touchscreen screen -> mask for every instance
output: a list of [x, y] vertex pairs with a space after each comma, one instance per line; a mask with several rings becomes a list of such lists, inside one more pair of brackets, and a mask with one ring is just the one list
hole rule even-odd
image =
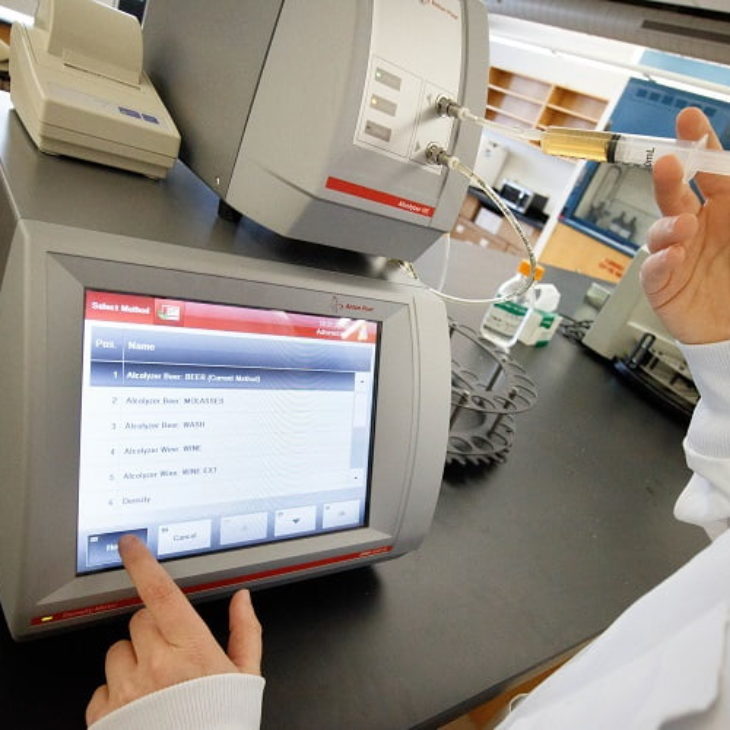
[[116, 543], [122, 534], [137, 533], [161, 560], [366, 526], [379, 325], [371, 321], [88, 290], [85, 296], [79, 485], [77, 573], [88, 573], [121, 565]]

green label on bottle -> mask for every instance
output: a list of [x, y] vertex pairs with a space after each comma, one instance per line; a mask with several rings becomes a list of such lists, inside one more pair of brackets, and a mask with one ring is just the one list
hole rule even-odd
[[509, 301], [495, 303], [494, 307], [502, 309], [508, 313], [522, 317], [528, 312], [528, 308], [522, 305], [515, 302]]
[[542, 313], [542, 318], [539, 327], [549, 329], [552, 327], [555, 320], [555, 315], [547, 313]]

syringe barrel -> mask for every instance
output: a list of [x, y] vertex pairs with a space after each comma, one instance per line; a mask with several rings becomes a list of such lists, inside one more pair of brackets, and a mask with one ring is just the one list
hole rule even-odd
[[689, 180], [699, 171], [730, 175], [730, 151], [706, 149], [707, 137], [695, 141], [559, 127], [549, 127], [541, 133], [539, 141], [542, 151], [557, 156], [612, 163], [618, 163], [652, 169], [657, 160], [668, 155], [675, 155], [684, 167], [684, 180]]
[[609, 132], [560, 127], [548, 127], [544, 132], [540, 142], [540, 146], [543, 152], [551, 155], [595, 161], [600, 162], [612, 161], [613, 152], [612, 148], [619, 136]]
[[692, 179], [696, 173], [701, 172], [726, 175], [730, 175], [730, 151], [718, 149], [707, 149], [708, 135], [698, 140], [687, 140], [629, 135], [621, 135], [615, 146], [615, 161], [626, 164], [640, 165], [646, 168], [653, 168], [656, 161], [665, 156], [672, 155], [678, 158], [683, 168], [685, 181]]
[[676, 155], [685, 166], [689, 159], [698, 148], [698, 142], [666, 138], [637, 135], [625, 135], [621, 134], [618, 138], [613, 149], [613, 157], [610, 161], [652, 169], [657, 160], [667, 155]]

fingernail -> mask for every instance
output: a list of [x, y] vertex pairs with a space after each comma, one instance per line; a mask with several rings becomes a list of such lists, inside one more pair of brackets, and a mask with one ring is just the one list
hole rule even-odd
[[669, 216], [671, 217], [666, 217], [661, 220], [662, 234], [673, 234], [675, 226], [679, 216]]
[[661, 266], [666, 266], [666, 262], [671, 256], [673, 265], [681, 263], [685, 259], [686, 252], [683, 246], [679, 243], [675, 243], [660, 251], [651, 255], [655, 260], [661, 262]]
[[125, 550], [129, 549], [134, 546], [138, 539], [135, 535], [125, 534], [119, 538], [118, 545], [119, 550]]

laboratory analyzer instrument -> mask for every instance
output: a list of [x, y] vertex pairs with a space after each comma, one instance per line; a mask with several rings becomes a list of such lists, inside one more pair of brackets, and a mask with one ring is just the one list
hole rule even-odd
[[116, 543], [123, 533], [138, 534], [191, 599], [222, 595], [239, 587], [265, 585], [368, 564], [414, 550], [428, 531], [440, 486], [448, 433], [451, 364], [444, 302], [384, 259], [292, 242], [258, 226], [215, 225], [217, 199], [184, 165], [176, 165], [165, 183], [38, 153], [3, 94], [0, 98], [0, 375], [4, 398], [0, 422], [0, 597], [11, 633], [18, 638], [40, 635], [132, 609], [140, 602], [120, 562]]
[[668, 331], [649, 304], [640, 282], [640, 269], [650, 253], [645, 246], [638, 250], [626, 272], [601, 308], [582, 340], [583, 345], [613, 362], [614, 366], [619, 373], [670, 408], [687, 416], [691, 415], [699, 396], [686, 361], [674, 338]]
[[478, 150], [480, 131], [437, 114], [436, 101], [443, 94], [477, 108], [485, 99], [488, 64], [487, 14], [480, 0], [362, 0], [354, 3], [337, 0], [217, 0], [214, 4], [188, 0], [153, 0], [147, 8], [143, 31], [146, 70], [179, 126], [182, 136], [181, 159], [217, 193], [224, 205], [287, 237], [412, 261], [454, 225], [468, 182], [457, 173], [428, 163], [425, 152], [429, 144], [439, 144], [472, 165]]

